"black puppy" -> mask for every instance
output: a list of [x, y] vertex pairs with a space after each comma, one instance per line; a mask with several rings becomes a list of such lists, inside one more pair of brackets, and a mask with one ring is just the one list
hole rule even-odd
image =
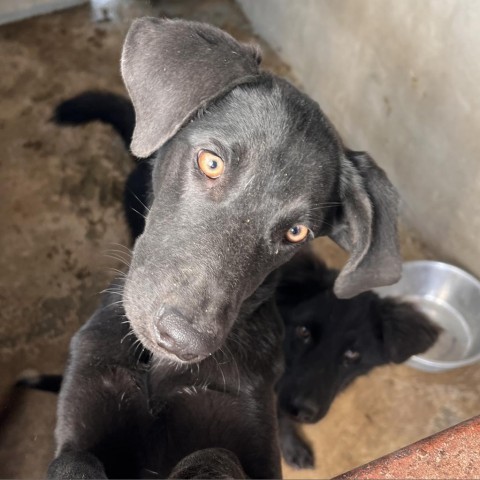
[[[352, 299], [340, 300], [332, 293], [333, 284], [338, 272], [329, 268], [317, 257], [307, 251], [297, 255], [281, 268], [281, 277], [276, 292], [276, 296], [286, 329], [286, 334], [283, 342], [286, 368], [277, 385], [281, 449], [287, 463], [296, 468], [312, 468], [314, 464], [314, 453], [297, 432], [297, 423], [315, 423], [325, 416], [336, 395], [358, 377], [367, 373], [374, 368], [391, 362], [400, 363], [432, 346], [441, 330], [410, 304], [389, 298], [381, 298], [369, 291]], [[62, 379], [61, 375], [39, 375], [23, 378], [18, 384], [29, 387], [54, 392], [59, 392]], [[61, 104], [62, 118], [66, 119], [69, 112], [81, 110], [86, 95], [81, 95], [72, 101]], [[136, 210], [127, 214], [134, 222], [138, 222]], [[90, 93], [89, 97], [103, 98], [101, 93]]]
[[[348, 300], [340, 300], [331, 292], [338, 272], [330, 269], [314, 255], [305, 250], [281, 267], [281, 279], [276, 294], [287, 330], [284, 346], [287, 368], [277, 386], [280, 397], [279, 411], [280, 441], [285, 460], [292, 466], [299, 468], [312, 468], [314, 461], [313, 452], [297, 433], [296, 423], [314, 423], [324, 416], [336, 395], [357, 377], [370, 371], [373, 367], [392, 362], [400, 363], [412, 355], [425, 350], [434, 342], [439, 330], [410, 304], [381, 298], [370, 292]], [[100, 121], [113, 126], [128, 147], [134, 126], [134, 113], [132, 103], [124, 97], [106, 92], [90, 91], [76, 96], [60, 104], [55, 111], [54, 120], [60, 125], [80, 125], [93, 121]], [[147, 195], [151, 172], [151, 161], [142, 161], [132, 172], [126, 182], [124, 205], [127, 221], [134, 240], [143, 232], [148, 199]], [[59, 391], [62, 376], [42, 375], [22, 380], [25, 385], [43, 390]], [[409, 333], [415, 334], [412, 339], [406, 338]], [[352, 344], [360, 346], [353, 350]], [[394, 347], [398, 349], [397, 355], [393, 351]]]
[[298, 468], [313, 468], [314, 456], [310, 448], [300, 436], [297, 429], [296, 423], [315, 423], [325, 416], [334, 398], [356, 378], [367, 373], [375, 367], [391, 363], [402, 363], [411, 356], [425, 351], [432, 346], [438, 337], [440, 330], [411, 304], [390, 298], [381, 298], [373, 292], [366, 292], [351, 299], [338, 299], [332, 291], [338, 272], [327, 268], [325, 264], [311, 253], [303, 252], [282, 268], [282, 277], [277, 292], [277, 301], [285, 326], [284, 348], [286, 369], [277, 386], [279, 413], [280, 437], [282, 452], [287, 463]]
[[146, 18], [132, 23], [122, 54], [122, 74], [134, 106], [136, 122], [131, 143], [132, 154], [149, 160], [148, 182], [143, 192], [147, 211], [145, 228], [135, 243], [131, 264], [125, 280], [114, 285], [97, 311], [72, 340], [69, 362], [60, 394], [56, 432], [57, 452], [49, 471], [49, 477], [129, 477], [146, 476], [209, 477], [242, 476], [273, 478], [280, 476], [280, 457], [277, 444], [274, 388], [281, 366], [281, 323], [274, 304], [275, 270], [291, 258], [301, 245], [316, 236], [328, 234], [351, 252], [351, 258], [334, 283], [337, 295], [348, 298], [365, 289], [395, 281], [401, 273], [396, 231], [397, 195], [385, 175], [365, 153], [348, 151], [316, 104], [285, 81], [259, 71], [257, 49], [241, 45], [222, 31], [204, 24]]
[[[297, 423], [315, 423], [325, 416], [335, 396], [358, 377], [367, 373], [375, 367], [391, 363], [402, 363], [412, 355], [423, 352], [432, 346], [441, 331], [411, 304], [390, 298], [381, 298], [373, 292], [368, 292], [351, 299], [340, 300], [331, 292], [338, 272], [328, 268], [318, 257], [307, 251], [303, 251], [281, 268], [281, 276], [276, 292], [276, 297], [286, 330], [286, 334], [283, 342], [286, 368], [277, 385], [280, 444], [286, 462], [295, 468], [312, 468], [314, 464], [314, 453], [297, 432]], [[59, 375], [41, 375], [23, 378], [20, 385], [47, 391], [58, 392], [63, 377]], [[70, 111], [82, 109], [86, 95], [81, 95], [72, 101], [62, 104], [62, 119], [66, 119]], [[136, 210], [127, 214], [134, 222], [138, 222]], [[89, 93], [89, 98], [96, 96], [99, 101], [103, 98], [101, 93]]]

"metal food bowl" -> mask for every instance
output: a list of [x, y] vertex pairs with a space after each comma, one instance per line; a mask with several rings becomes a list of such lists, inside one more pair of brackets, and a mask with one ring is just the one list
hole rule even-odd
[[434, 261], [413, 261], [404, 263], [402, 277], [400, 281], [394, 285], [374, 289], [381, 296], [393, 296], [412, 303], [443, 329], [436, 343], [427, 351], [420, 355], [413, 356], [405, 363], [417, 369], [430, 372], [438, 372], [465, 366], [480, 361], [480, 281], [468, 273], [457, 267], [445, 263]]

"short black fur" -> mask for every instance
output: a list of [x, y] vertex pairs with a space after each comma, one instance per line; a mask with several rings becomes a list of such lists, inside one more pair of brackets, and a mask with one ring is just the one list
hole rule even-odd
[[[274, 478], [280, 477], [280, 456], [277, 444], [274, 387], [281, 370], [281, 322], [273, 299], [277, 270], [303, 246], [286, 241], [285, 234], [295, 224], [307, 225], [310, 238], [328, 234], [351, 252], [350, 260], [336, 279], [336, 294], [348, 298], [367, 288], [395, 281], [401, 272], [396, 233], [397, 194], [384, 173], [366, 153], [347, 150], [329, 121], [313, 101], [283, 80], [258, 71], [259, 50], [239, 43], [227, 34], [209, 25], [186, 21], [146, 18], [133, 21], [122, 52], [122, 74], [134, 107], [135, 120], [130, 147], [134, 155], [145, 159], [149, 166], [132, 179], [128, 188], [136, 197], [147, 220], [131, 227], [136, 240], [126, 279], [114, 283], [104, 296], [102, 305], [72, 340], [69, 361], [60, 392], [56, 433], [57, 453], [48, 474], [55, 478], [200, 476]], [[198, 157], [205, 149], [222, 158], [226, 171], [214, 181], [200, 171]], [[126, 140], [132, 129], [102, 112], [97, 118], [112, 124]], [[73, 124], [96, 117], [91, 101]], [[128, 123], [132, 111], [121, 105]]]
[[296, 468], [312, 468], [314, 464], [314, 453], [298, 433], [296, 423], [316, 423], [326, 415], [335, 397], [358, 377], [367, 373], [376, 367], [390, 363], [402, 363], [411, 356], [425, 351], [432, 346], [437, 339], [440, 329], [411, 304], [391, 298], [382, 298], [370, 291], [346, 300], [338, 299], [333, 292], [333, 285], [338, 272], [329, 268], [310, 252], [304, 251], [282, 268], [282, 278], [276, 294], [278, 304], [285, 326], [284, 352], [286, 365], [285, 370], [277, 386], [281, 445], [285, 461]]

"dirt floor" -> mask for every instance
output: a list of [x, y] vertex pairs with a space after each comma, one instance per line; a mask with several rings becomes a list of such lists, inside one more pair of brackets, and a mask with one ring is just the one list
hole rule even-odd
[[[122, 185], [132, 165], [120, 141], [109, 128], [98, 124], [76, 129], [61, 129], [49, 122], [53, 107], [61, 100], [86, 89], [105, 88], [119, 92], [124, 91], [119, 72], [119, 57], [123, 37], [133, 16], [146, 14], [187, 17], [212, 23], [225, 29], [241, 40], [251, 40], [254, 36], [248, 23], [237, 6], [231, 0], [204, 0], [143, 2], [123, 0], [116, 10], [108, 13], [109, 21], [92, 23], [90, 7], [86, 6], [9, 25], [0, 28], [0, 56], [3, 65], [0, 80], [0, 217], [2, 222], [0, 244], [0, 478], [42, 478], [53, 451], [56, 396], [47, 393], [13, 391], [12, 386], [21, 371], [33, 368], [42, 372], [60, 373], [64, 366], [70, 337], [95, 309], [102, 291], [121, 264], [109, 256], [129, 242], [121, 208]], [[317, 459], [316, 471], [284, 471], [286, 478], [325, 478], [338, 474], [479, 413], [480, 367], [474, 366], [443, 374], [426, 374], [401, 365], [382, 368], [359, 380], [337, 399], [327, 417], [318, 424], [305, 429], [306, 436], [314, 442]], [[402, 248], [407, 259], [433, 256], [405, 229], [402, 233]], [[291, 72], [267, 46], [257, 38], [264, 48], [264, 67], [292, 79]], [[318, 249], [331, 265], [339, 265], [344, 259], [343, 253], [326, 241], [320, 241]]]

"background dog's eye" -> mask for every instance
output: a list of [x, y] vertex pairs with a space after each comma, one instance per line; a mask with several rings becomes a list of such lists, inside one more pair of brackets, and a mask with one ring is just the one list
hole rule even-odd
[[197, 162], [200, 169], [206, 176], [212, 179], [216, 179], [222, 175], [225, 167], [224, 162], [220, 157], [209, 151], [205, 150], [201, 150], [198, 154], [197, 158]]
[[361, 356], [359, 352], [351, 349], [348, 349], [344, 352], [343, 357], [343, 361], [345, 365], [350, 365], [356, 363], [359, 361]]
[[291, 243], [298, 243], [304, 241], [307, 236], [309, 232], [309, 230], [306, 226], [298, 224], [299, 225], [295, 225], [288, 230], [285, 235], [286, 240]]
[[297, 326], [295, 329], [295, 334], [297, 337], [305, 342], [309, 341], [311, 337], [311, 333], [309, 329], [307, 327], [303, 326]]

